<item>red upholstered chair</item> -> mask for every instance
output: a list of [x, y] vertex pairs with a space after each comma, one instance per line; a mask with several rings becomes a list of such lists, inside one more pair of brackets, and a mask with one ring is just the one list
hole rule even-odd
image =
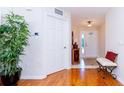
[[115, 62], [115, 60], [118, 54], [111, 51], [107, 51], [107, 53], [105, 57], [106, 58], [113, 62]]

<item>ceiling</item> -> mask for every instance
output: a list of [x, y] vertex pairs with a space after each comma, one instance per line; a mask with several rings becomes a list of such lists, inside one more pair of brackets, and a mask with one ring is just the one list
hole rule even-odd
[[93, 21], [93, 26], [97, 27], [98, 26], [102, 25], [104, 22], [105, 15], [109, 8], [107, 7], [66, 7], [63, 9], [71, 13], [72, 19], [72, 27], [87, 27], [87, 21]]

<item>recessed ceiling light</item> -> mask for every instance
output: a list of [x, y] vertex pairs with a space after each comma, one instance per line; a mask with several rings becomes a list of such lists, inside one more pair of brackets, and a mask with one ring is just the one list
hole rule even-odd
[[88, 27], [91, 27], [93, 25], [89, 24], [88, 23]]

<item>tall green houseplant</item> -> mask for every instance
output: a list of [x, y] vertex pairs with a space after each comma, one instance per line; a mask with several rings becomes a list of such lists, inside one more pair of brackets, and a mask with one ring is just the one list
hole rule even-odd
[[16, 72], [21, 71], [22, 68], [19, 65], [20, 60], [19, 56], [24, 54], [23, 53], [25, 46], [27, 46], [29, 34], [28, 24], [26, 22], [23, 16], [17, 15], [12, 12], [10, 14], [6, 15], [4, 19], [4, 23], [1, 25], [0, 26], [0, 73], [5, 76], [11, 76], [15, 75]]

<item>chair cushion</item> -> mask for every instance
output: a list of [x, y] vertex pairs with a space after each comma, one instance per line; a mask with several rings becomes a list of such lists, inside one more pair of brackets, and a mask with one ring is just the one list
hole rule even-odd
[[105, 57], [106, 58], [113, 62], [115, 62], [115, 60], [118, 54], [115, 53], [111, 51], [107, 51], [107, 53]]
[[99, 58], [96, 59], [98, 63], [99, 63], [103, 66], [117, 66], [117, 64], [105, 58], [101, 58], [103, 57]]

